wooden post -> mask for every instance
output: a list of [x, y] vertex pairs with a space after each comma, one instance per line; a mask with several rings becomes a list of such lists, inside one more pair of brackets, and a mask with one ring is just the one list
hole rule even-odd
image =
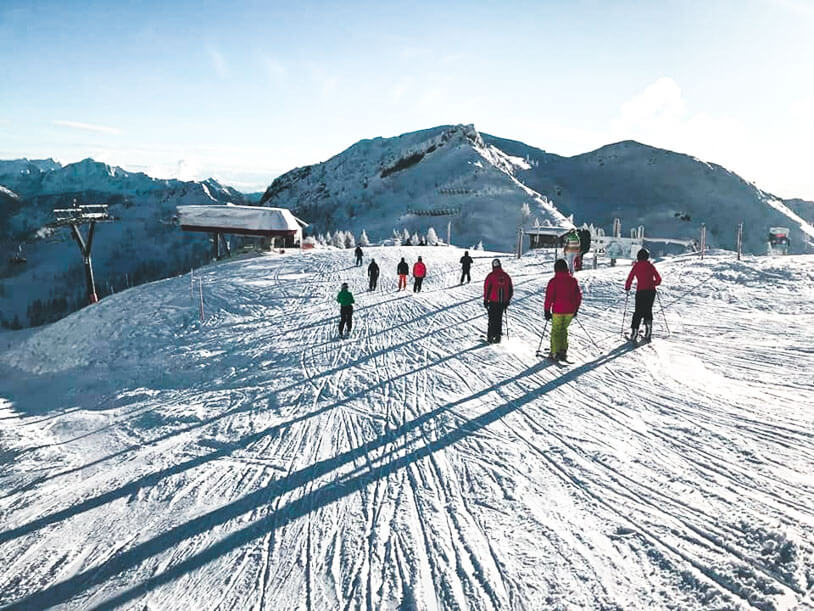
[[451, 221], [448, 221], [447, 234], [447, 245], [451, 247]]
[[737, 234], [737, 241], [736, 239], [737, 247], [737, 260], [741, 261], [742, 253], [742, 245], [743, 225], [742, 221], [738, 223]]
[[204, 321], [204, 304], [202, 290], [202, 281], [203, 280], [199, 279], [199, 283], [200, 305], [200, 317], [202, 324]]
[[706, 229], [705, 224], [702, 223], [700, 233], [700, 257], [703, 261], [706, 247]]

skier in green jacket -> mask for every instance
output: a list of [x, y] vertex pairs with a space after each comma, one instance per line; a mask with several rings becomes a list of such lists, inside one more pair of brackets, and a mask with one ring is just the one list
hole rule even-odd
[[[341, 337], [347, 337], [351, 331], [352, 325], [352, 319], [354, 298], [352, 294], [348, 289], [348, 285], [346, 282], [341, 284], [341, 289], [337, 296], [336, 300], [340, 303], [340, 312], [339, 335]], [[347, 333], [344, 333], [346, 325], [347, 327]]]

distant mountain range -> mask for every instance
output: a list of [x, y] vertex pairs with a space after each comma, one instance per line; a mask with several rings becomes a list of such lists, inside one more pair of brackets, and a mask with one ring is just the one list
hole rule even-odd
[[[290, 171], [273, 181], [260, 200], [266, 205], [290, 207], [318, 231], [346, 227], [366, 228], [371, 237], [387, 235], [393, 226], [421, 231], [432, 225], [441, 233], [450, 220], [454, 244], [471, 245], [482, 239], [485, 247], [506, 250], [513, 248], [517, 228], [524, 220], [521, 208], [525, 202], [531, 207], [531, 219], [556, 223], [571, 215], [576, 224], [592, 223], [610, 230], [614, 218], [620, 217], [626, 229], [644, 224], [646, 237], [697, 239], [701, 222], [707, 225], [709, 246], [734, 249], [737, 222], [744, 221], [745, 251], [765, 254], [769, 226], [790, 227], [793, 252], [812, 252], [814, 203], [801, 200], [783, 200], [763, 191], [722, 167], [685, 155], [625, 140], [585, 154], [565, 158], [519, 142], [479, 133], [471, 124], [439, 127], [394, 137], [360, 141], [328, 161]], [[411, 214], [415, 209], [460, 208], [456, 216], [436, 218]]]
[[[763, 191], [720, 166], [627, 140], [581, 155], [565, 158], [519, 142], [479, 133], [473, 125], [448, 125], [392, 137], [360, 141], [323, 163], [297, 168], [275, 179], [259, 199], [262, 205], [287, 207], [311, 224], [309, 233], [350, 229], [358, 233], [364, 228], [373, 241], [389, 237], [393, 229], [425, 232], [431, 226], [444, 238], [450, 222], [453, 243], [467, 247], [482, 241], [488, 249], [513, 250], [518, 227], [538, 221], [555, 225], [593, 223], [610, 231], [613, 218], [620, 217], [625, 229], [644, 224], [647, 237], [689, 239], [698, 238], [700, 223], [706, 223], [710, 247], [734, 248], [736, 223], [744, 221], [745, 251], [764, 254], [769, 226], [790, 227], [792, 252], [814, 252], [814, 203], [799, 199], [783, 200]], [[108, 203], [117, 221], [99, 227], [92, 247], [99, 296], [139, 283], [175, 275], [210, 260], [208, 238], [204, 235], [182, 233], [172, 222], [177, 204], [257, 204], [257, 196], [243, 194], [214, 180], [195, 181], [161, 180], [88, 159], [64, 166], [52, 159], [0, 161], [0, 325], [17, 327], [52, 321], [86, 304], [81, 257], [67, 230], [45, 230], [55, 207], [68, 207], [75, 198], [82, 203]], [[654, 241], [656, 255], [668, 248]], [[25, 264], [16, 253], [20, 245]]]
[[[207, 235], [181, 232], [172, 222], [178, 204], [198, 204], [249, 203], [245, 195], [212, 179], [201, 181], [160, 180], [88, 159], [63, 166], [51, 159], [0, 161], [0, 324], [11, 327], [35, 325], [54, 320], [86, 304], [86, 295], [82, 258], [67, 228], [56, 231], [43, 228], [53, 219], [52, 209], [71, 206], [74, 199], [83, 204], [108, 203], [116, 222], [100, 224], [95, 234], [92, 253], [99, 297], [133, 285], [178, 274], [208, 261], [210, 254]], [[25, 264], [18, 255], [19, 246]]]

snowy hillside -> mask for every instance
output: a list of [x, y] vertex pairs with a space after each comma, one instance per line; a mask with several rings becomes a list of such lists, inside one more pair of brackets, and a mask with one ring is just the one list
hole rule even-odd
[[[485, 142], [473, 126], [456, 125], [440, 127], [402, 135], [396, 138], [379, 138], [361, 141], [326, 162], [293, 170], [274, 180], [260, 201], [269, 205], [294, 208], [299, 216], [311, 222], [315, 231], [351, 228], [358, 232], [364, 229], [376, 240], [389, 237], [394, 227], [423, 232], [433, 226], [445, 239], [447, 224], [451, 220], [453, 243], [464, 245], [475, 244], [482, 240], [487, 247], [512, 247], [522, 220], [521, 209], [526, 202], [536, 218], [556, 224], [568, 222], [549, 202], [515, 179], [518, 168], [526, 167], [523, 160], [511, 157]], [[460, 214], [449, 217], [426, 217], [408, 213], [409, 209], [460, 209]]]
[[[75, 197], [81, 203], [111, 203], [110, 210], [118, 221], [97, 226], [92, 252], [99, 297], [135, 284], [179, 273], [208, 260], [207, 236], [184, 234], [171, 223], [177, 204], [246, 203], [240, 193], [211, 179], [201, 182], [154, 179], [142, 173], [133, 173], [88, 159], [64, 167], [51, 160], [28, 160], [0, 161], [0, 323], [13, 326], [35, 325], [58, 318], [86, 304], [85, 282], [81, 255], [67, 228], [56, 232], [44, 229], [44, 225], [53, 220], [52, 209], [70, 206]], [[12, 262], [20, 246], [26, 263]]]
[[724, 168], [687, 156], [629, 141], [612, 144], [586, 154], [566, 158], [517, 142], [479, 133], [473, 126], [442, 126], [395, 137], [361, 141], [326, 162], [293, 170], [273, 181], [261, 201], [295, 209], [299, 215], [313, 223], [317, 231], [351, 228], [358, 232], [364, 227], [375, 240], [388, 237], [393, 226], [422, 231], [432, 225], [443, 234], [448, 219], [407, 216], [407, 209], [462, 207], [461, 216], [452, 218], [453, 242], [463, 246], [483, 240], [487, 247], [512, 249], [521, 219], [520, 208], [525, 201], [540, 221], [560, 219], [573, 213], [576, 223], [594, 223], [610, 231], [614, 217], [620, 217], [626, 230], [644, 223], [647, 236], [686, 239], [698, 238], [701, 222], [707, 225], [710, 246], [734, 249], [737, 221], [744, 221], [745, 250], [765, 255], [769, 226], [785, 226], [792, 229], [792, 252], [814, 252], [814, 228], [809, 217], [795, 214], [796, 200], [790, 200], [790, 209], [778, 198], [764, 192]]
[[527, 169], [518, 169], [518, 178], [532, 188], [549, 197], [564, 214], [573, 214], [577, 222], [592, 222], [609, 229], [615, 217], [621, 218], [625, 229], [644, 224], [646, 236], [697, 239], [701, 223], [706, 223], [708, 243], [714, 247], [735, 249], [737, 222], [744, 221], [744, 250], [757, 254], [765, 254], [769, 226], [790, 227], [793, 253], [814, 252], [814, 226], [797, 217], [782, 200], [763, 191], [722, 167], [690, 156], [629, 141], [611, 144], [591, 152], [568, 158], [550, 154], [526, 145], [485, 135], [483, 139], [513, 155], [518, 155], [530, 160]]
[[[458, 286], [458, 248], [366, 249], [383, 266], [379, 292], [366, 293], [364, 273], [344, 250], [250, 258], [211, 265], [201, 270], [207, 320], [202, 324], [188, 275], [129, 289], [46, 327], [0, 335], [0, 607], [11, 609], [65, 608], [246, 609], [543, 609], [793, 609], [814, 605], [814, 313], [814, 257], [750, 258], [738, 263], [730, 253], [659, 261], [667, 326], [658, 311], [653, 343], [632, 349], [620, 339], [625, 266], [582, 272], [584, 304], [571, 330], [570, 367], [553, 366], [534, 357], [543, 325], [542, 296], [552, 261], [533, 257], [504, 261], [517, 286], [504, 343], [493, 347], [479, 341], [486, 325], [480, 287], [491, 256], [476, 258], [472, 285]], [[424, 293], [395, 293], [394, 269], [400, 255], [412, 262], [420, 253], [429, 264]], [[337, 289], [346, 280], [357, 297], [353, 337], [336, 341]]]

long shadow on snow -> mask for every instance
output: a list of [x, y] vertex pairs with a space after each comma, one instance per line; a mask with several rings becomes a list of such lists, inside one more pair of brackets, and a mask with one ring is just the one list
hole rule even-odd
[[[331, 504], [383, 478], [459, 441], [499, 420], [519, 408], [632, 350], [625, 343], [606, 354], [566, 372], [525, 395], [507, 402], [463, 423], [455, 429], [401, 457], [395, 457], [379, 466], [370, 468], [357, 475], [347, 474], [310, 492], [251, 524], [236, 531], [207, 548], [99, 605], [96, 609], [112, 609], [135, 599], [149, 591], [183, 576], [316, 510]], [[91, 568], [12, 603], [7, 609], [41, 608], [60, 604], [186, 541], [209, 531], [213, 528], [269, 505], [274, 499], [305, 485], [421, 427], [455, 407], [486, 396], [495, 389], [518, 381], [544, 368], [545, 364], [540, 363], [495, 385], [435, 409], [366, 444], [328, 459], [322, 460], [269, 484], [224, 507], [209, 512], [171, 529], [108, 560], [102, 565]], [[416, 443], [427, 438], [421, 436], [415, 438]]]
[[[41, 517], [18, 527], [0, 533], [0, 544], [23, 536], [47, 526], [64, 520], [101, 506], [118, 499], [133, 495], [143, 488], [156, 485], [165, 478], [179, 474], [217, 459], [227, 457], [237, 450], [246, 448], [266, 437], [279, 434], [287, 428], [360, 398], [377, 388], [382, 388], [395, 381], [442, 364], [457, 357], [483, 347], [479, 345], [445, 357], [409, 371], [396, 375], [333, 403], [287, 421], [272, 426], [247, 436], [235, 442], [225, 444], [216, 451], [210, 453], [144, 476], [132, 482], [103, 494], [83, 501], [66, 509]], [[84, 465], [33, 481], [15, 492], [26, 491], [45, 481], [64, 475], [76, 472], [126, 453], [136, 448], [131, 446], [108, 456]], [[229, 410], [203, 422], [180, 430], [168, 433], [139, 447], [155, 444], [173, 436], [210, 423], [224, 417], [248, 409], [244, 407]]]

